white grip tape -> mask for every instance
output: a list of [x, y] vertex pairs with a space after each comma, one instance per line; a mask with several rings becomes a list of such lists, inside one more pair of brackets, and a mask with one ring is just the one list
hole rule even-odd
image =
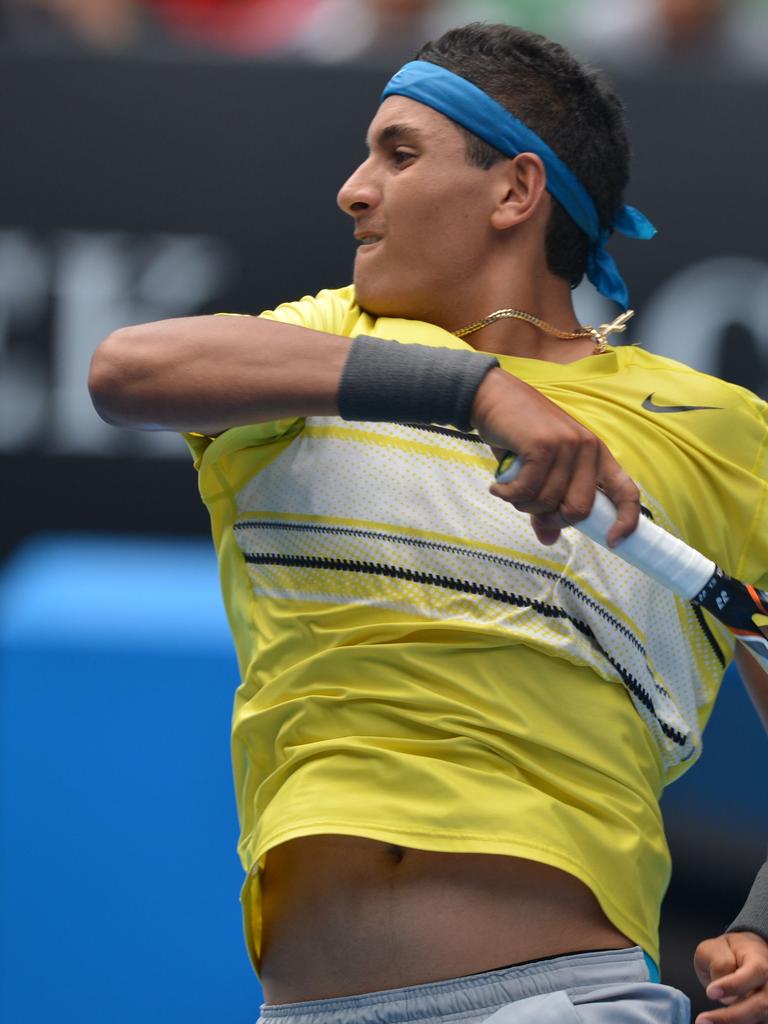
[[[617, 516], [617, 509], [605, 494], [598, 491], [591, 511], [587, 518], [573, 525], [582, 533], [685, 599], [690, 600], [702, 590], [716, 569], [715, 563], [656, 524], [642, 516], [635, 531], [613, 548], [608, 548], [606, 537]], [[515, 479], [522, 465], [519, 458], [503, 473], [496, 478], [498, 483], [508, 483]]]

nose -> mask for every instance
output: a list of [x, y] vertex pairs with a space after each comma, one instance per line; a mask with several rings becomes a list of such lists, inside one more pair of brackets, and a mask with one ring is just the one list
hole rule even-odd
[[357, 168], [342, 186], [337, 195], [337, 203], [342, 211], [352, 216], [359, 212], [375, 207], [380, 199], [380, 194], [372, 175], [371, 163], [370, 158], [360, 164]]

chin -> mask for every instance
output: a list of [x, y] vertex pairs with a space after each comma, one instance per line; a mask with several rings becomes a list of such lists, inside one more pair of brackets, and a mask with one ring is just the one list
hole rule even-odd
[[423, 298], [417, 295], [395, 290], [390, 291], [377, 287], [366, 287], [364, 282], [354, 281], [356, 300], [361, 309], [372, 316], [431, 321], [432, 314], [429, 308], [432, 304], [426, 303]]

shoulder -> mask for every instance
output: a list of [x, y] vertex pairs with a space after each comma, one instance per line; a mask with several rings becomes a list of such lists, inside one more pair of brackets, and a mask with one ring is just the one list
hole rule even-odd
[[275, 309], [263, 311], [260, 317], [351, 338], [361, 335], [443, 348], [471, 349], [470, 345], [442, 328], [427, 322], [382, 316], [377, 316], [362, 309], [357, 302], [353, 284], [339, 289], [325, 289], [313, 296], [306, 296], [298, 300], [280, 304]]
[[330, 333], [346, 336], [364, 332], [371, 318], [361, 310], [356, 300], [354, 286], [349, 285], [338, 289], [325, 289], [312, 296], [305, 296], [298, 300], [281, 303], [273, 309], [263, 311], [259, 315], [264, 318]]
[[695, 369], [679, 361], [650, 352], [635, 346], [624, 346], [615, 350], [620, 366], [621, 372], [638, 392], [642, 392], [652, 405], [659, 407], [680, 407], [697, 406], [708, 407], [755, 420], [764, 426], [768, 426], [768, 404], [748, 389]]

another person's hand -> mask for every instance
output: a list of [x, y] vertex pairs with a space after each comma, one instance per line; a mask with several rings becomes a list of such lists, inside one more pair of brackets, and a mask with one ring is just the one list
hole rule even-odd
[[712, 1002], [720, 1002], [725, 1007], [706, 1011], [696, 1018], [695, 1024], [768, 1024], [768, 942], [753, 932], [732, 932], [701, 942], [695, 951], [694, 964], [697, 975]]
[[563, 526], [579, 522], [589, 516], [598, 485], [617, 507], [618, 517], [607, 538], [611, 546], [632, 533], [637, 525], [640, 511], [639, 490], [601, 440], [530, 385], [499, 369], [489, 372], [477, 392], [472, 411], [472, 420], [481, 437], [500, 455], [509, 450], [522, 457], [523, 466], [515, 481], [508, 484], [493, 484], [490, 492], [511, 503], [520, 511], [530, 514], [537, 537], [544, 544], [552, 544], [557, 540]]

